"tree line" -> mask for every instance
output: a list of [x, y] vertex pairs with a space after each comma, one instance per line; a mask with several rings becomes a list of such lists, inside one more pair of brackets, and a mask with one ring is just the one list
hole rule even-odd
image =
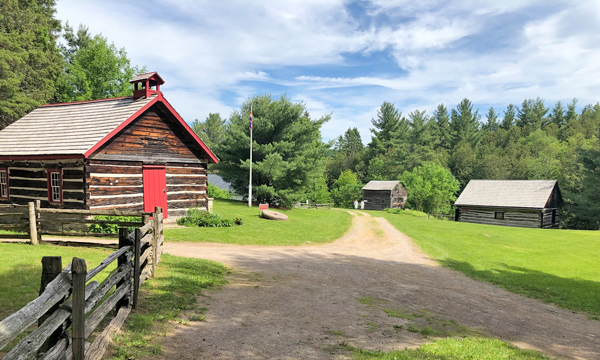
[[124, 48], [119, 49], [100, 34], [92, 35], [87, 27], [81, 24], [76, 32], [68, 23], [63, 24], [55, 18], [55, 0], [1, 0], [0, 5], [0, 130], [42, 104], [100, 99], [130, 95], [133, 90], [129, 81], [135, 74], [143, 73], [146, 69], [131, 65]]
[[563, 226], [568, 228], [598, 229], [600, 216], [600, 197], [598, 189], [600, 182], [600, 104], [587, 105], [577, 112], [577, 99], [565, 104], [559, 100], [551, 109], [542, 98], [524, 100], [520, 105], [509, 104], [501, 113], [491, 107], [483, 117], [468, 98], [451, 108], [441, 103], [431, 115], [424, 110], [415, 110], [405, 115], [391, 102], [384, 102], [371, 120], [371, 142], [364, 144], [357, 128], [350, 128], [334, 141], [326, 143], [321, 140], [320, 126], [330, 118], [311, 119], [304, 103], [293, 103], [284, 96], [278, 99], [266, 95], [249, 99], [227, 119], [222, 119], [219, 114], [210, 114], [205, 121], [194, 120], [193, 128], [220, 158], [222, 162], [214, 168], [241, 194], [247, 194], [248, 179], [249, 143], [248, 117], [251, 102], [254, 110], [254, 153], [253, 184], [256, 200], [289, 205], [297, 201], [325, 202], [334, 201], [338, 206], [348, 207], [361, 196], [361, 187], [371, 180], [402, 180], [409, 190], [408, 207], [421, 211], [451, 213], [453, 201], [471, 179], [557, 179], [564, 199]]

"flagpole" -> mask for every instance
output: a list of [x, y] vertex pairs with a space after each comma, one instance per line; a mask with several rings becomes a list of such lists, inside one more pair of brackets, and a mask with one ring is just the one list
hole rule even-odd
[[253, 134], [253, 123], [252, 125], [253, 119], [252, 110], [252, 106], [251, 104], [250, 115], [250, 161], [249, 182], [249, 188], [248, 203], [248, 207], [251, 208], [252, 206], [252, 156]]

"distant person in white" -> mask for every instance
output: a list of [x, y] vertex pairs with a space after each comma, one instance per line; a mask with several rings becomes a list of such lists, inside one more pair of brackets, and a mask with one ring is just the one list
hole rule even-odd
[[365, 204], [364, 200], [361, 200], [360, 206], [361, 210], [364, 210], [364, 206]]
[[356, 211], [358, 209], [358, 205], [359, 205], [357, 200], [354, 201], [354, 207]]

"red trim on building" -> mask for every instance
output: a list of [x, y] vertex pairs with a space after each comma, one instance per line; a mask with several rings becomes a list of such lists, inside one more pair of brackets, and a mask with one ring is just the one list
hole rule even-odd
[[193, 131], [189, 126], [177, 112], [164, 97], [160, 92], [158, 97], [160, 100], [169, 110], [175, 117], [178, 121], [187, 131], [191, 136], [194, 141], [205, 151], [214, 162], [216, 165], [219, 161], [218, 158], [214, 154], [202, 141]]
[[65, 159], [84, 159], [84, 155], [8, 155], [6, 156], [0, 156], [0, 160], [44, 160]]
[[[47, 178], [48, 196], [48, 200], [50, 204], [62, 204], [63, 202], [63, 190], [62, 177], [62, 173], [60, 169], [47, 169]], [[51, 174], [58, 173], [59, 179], [59, 195], [60, 201], [57, 201], [53, 200]]]
[[116, 135], [128, 125], [136, 119], [157, 102], [159, 101], [164, 104], [167, 108], [188, 133], [197, 145], [207, 153], [211, 160], [215, 163], [219, 162], [218, 158], [214, 154], [192, 130], [189, 126], [167, 101], [164, 97], [160, 91], [157, 96], [147, 104], [131, 116], [125, 121], [86, 152], [83, 157], [87, 158]]
[[158, 96], [149, 102], [139, 110], [132, 115], [120, 125], [112, 131], [96, 144], [86, 152], [84, 153], [84, 157], [87, 158], [97, 150], [103, 145], [115, 136], [128, 125], [153, 105], [156, 103], [160, 96]]
[[131, 98], [131, 96], [127, 96], [123, 97], [119, 97], [102, 99], [92, 100], [82, 101], [68, 102], [62, 103], [48, 104], [40, 105], [40, 107], [48, 107], [55, 106], [68, 105], [84, 103], [88, 103], [106, 101], [123, 99], [127, 98]]
[[166, 169], [166, 166], [164, 165], [146, 165], [144, 164], [142, 165], [143, 169]]
[[10, 199], [9, 180], [9, 175], [8, 168], [4, 167], [6, 168], [0, 168], [0, 172], [5, 172], [6, 188], [6, 196], [2, 196], [1, 189], [0, 190], [0, 200], [8, 200]]

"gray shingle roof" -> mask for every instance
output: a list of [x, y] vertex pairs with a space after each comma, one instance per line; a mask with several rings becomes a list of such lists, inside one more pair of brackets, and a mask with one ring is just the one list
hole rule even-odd
[[207, 178], [208, 182], [215, 185], [220, 189], [228, 191], [228, 192], [233, 190], [230, 183], [226, 182], [222, 177], [216, 174], [207, 174]]
[[557, 180], [471, 180], [467, 185], [455, 203], [456, 206], [466, 206], [505, 207], [522, 208], [543, 209], [551, 195]]
[[395, 186], [399, 184], [401, 182], [397, 181], [377, 181], [373, 180], [368, 183], [361, 189], [366, 190], [393, 190]]
[[156, 73], [158, 72], [148, 72], [150, 73], [146, 73], [137, 75], [130, 80], [129, 82], [132, 83], [143, 80], [147, 79], [155, 75], [164, 83], [164, 80]]
[[144, 106], [154, 99], [155, 95], [148, 98], [142, 98], [135, 100], [129, 97], [77, 103], [58, 104], [39, 107], [4, 129], [0, 133], [0, 155], [55, 155], [59, 154], [72, 155], [82, 155]]

